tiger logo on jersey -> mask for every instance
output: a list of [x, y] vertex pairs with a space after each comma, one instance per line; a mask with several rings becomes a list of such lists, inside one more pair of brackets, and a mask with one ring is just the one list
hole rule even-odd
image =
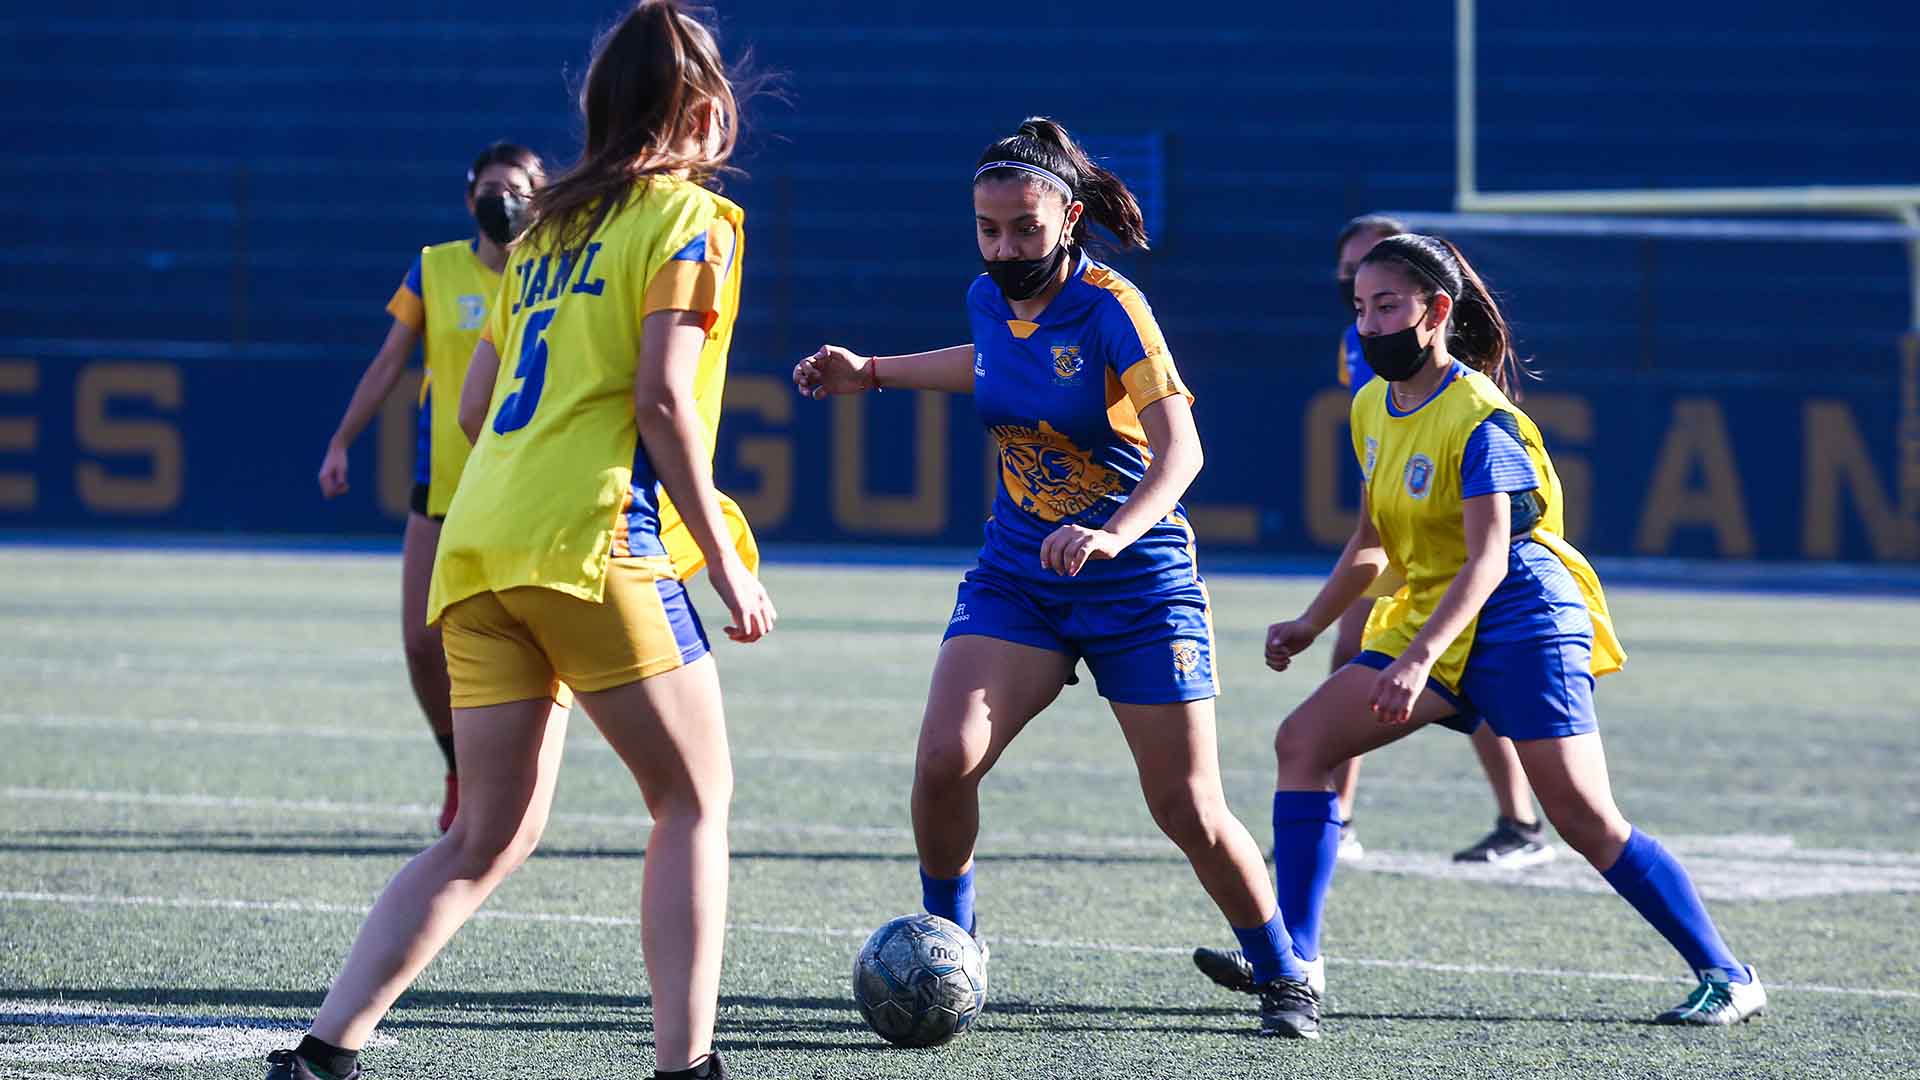
[[1051, 346], [1051, 354], [1053, 359], [1055, 382], [1060, 385], [1075, 381], [1082, 371], [1084, 364], [1080, 346], [1076, 345]]
[[1172, 658], [1175, 670], [1180, 677], [1189, 679], [1197, 676], [1201, 672], [1202, 656], [1199, 643], [1191, 640], [1176, 640], [1171, 643]]
[[991, 430], [999, 445], [1003, 485], [1021, 508], [1050, 522], [1077, 516], [1110, 496], [1126, 491], [1122, 477], [1094, 461], [1091, 452], [1079, 448], [1043, 419], [1038, 429], [1009, 425], [997, 426]]
[[1435, 468], [1433, 460], [1423, 453], [1417, 453], [1410, 458], [1405, 469], [1405, 484], [1408, 495], [1415, 499], [1424, 499], [1430, 491]]

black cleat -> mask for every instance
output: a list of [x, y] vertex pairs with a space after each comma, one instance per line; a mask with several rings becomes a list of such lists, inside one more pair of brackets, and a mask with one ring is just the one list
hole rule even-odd
[[704, 1072], [694, 1069], [665, 1073], [655, 1070], [655, 1078], [694, 1078], [694, 1080], [729, 1080], [730, 1076], [720, 1052], [715, 1050], [702, 1063], [700, 1067]]
[[1521, 869], [1551, 862], [1557, 856], [1554, 847], [1544, 841], [1544, 828], [1538, 823], [1530, 827], [1500, 815], [1493, 830], [1469, 848], [1456, 852], [1453, 856], [1454, 862], [1475, 863], [1510, 869]]
[[1260, 991], [1254, 982], [1252, 967], [1241, 949], [1219, 949], [1202, 947], [1195, 950], [1192, 959], [1197, 968], [1219, 986], [1238, 993], [1255, 994]]
[[1274, 1037], [1316, 1039], [1320, 1037], [1320, 994], [1304, 979], [1279, 978], [1259, 987], [1261, 1034]]
[[267, 1059], [270, 1068], [264, 1080], [360, 1080], [364, 1072], [357, 1064], [347, 1076], [335, 1077], [317, 1072], [293, 1050], [277, 1050], [268, 1054]]

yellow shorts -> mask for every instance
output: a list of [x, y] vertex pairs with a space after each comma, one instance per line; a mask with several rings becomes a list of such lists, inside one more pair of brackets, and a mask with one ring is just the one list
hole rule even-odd
[[709, 644], [683, 584], [673, 577], [665, 556], [614, 559], [609, 563], [602, 602], [597, 604], [549, 588], [530, 586], [473, 595], [445, 609], [441, 620], [454, 708], [474, 708], [545, 697], [570, 704], [567, 688], [587, 692], [609, 689], [678, 669], [708, 654]]

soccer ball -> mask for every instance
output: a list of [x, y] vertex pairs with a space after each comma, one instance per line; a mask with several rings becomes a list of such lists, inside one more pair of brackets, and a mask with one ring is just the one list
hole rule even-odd
[[927, 913], [897, 917], [876, 930], [862, 947], [854, 963], [852, 994], [863, 1016], [874, 1031], [893, 1044], [910, 1047], [935, 1047], [965, 1032], [985, 1005], [984, 955], [971, 935], [950, 920]]

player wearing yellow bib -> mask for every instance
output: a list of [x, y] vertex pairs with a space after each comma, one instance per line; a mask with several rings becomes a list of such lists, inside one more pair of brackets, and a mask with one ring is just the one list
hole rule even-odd
[[536, 844], [549, 814], [568, 714], [554, 702], [566, 683], [636, 778], [652, 820], [640, 904], [658, 1077], [725, 1077], [712, 1045], [727, 897], [727, 824], [732, 778], [718, 679], [703, 630], [661, 538], [660, 487], [672, 492], [741, 642], [753, 642], [773, 627], [774, 607], [732, 539], [711, 475], [712, 433], [740, 297], [743, 211], [702, 186], [732, 155], [739, 110], [712, 34], [670, 0], [644, 0], [598, 42], [581, 97], [587, 139], [581, 162], [534, 197], [527, 233], [514, 247], [462, 395], [461, 426], [477, 438], [443, 527], [426, 616], [443, 627], [461, 767], [462, 807], [448, 834], [406, 866], [381, 895], [300, 1047], [272, 1054], [270, 1080], [352, 1080], [360, 1075], [358, 1052], [392, 1003]]
[[[1686, 1002], [1656, 1018], [1660, 1023], [1731, 1024], [1760, 1013], [1767, 999], [1759, 981], [1727, 948], [1682, 865], [1655, 840], [1629, 825], [1613, 801], [1593, 703], [1594, 677], [1619, 670], [1624, 660], [1597, 577], [1585, 559], [1562, 538], [1563, 496], [1539, 431], [1501, 389], [1518, 367], [1506, 324], [1486, 287], [1453, 244], [1432, 237], [1402, 234], [1383, 239], [1363, 257], [1355, 279], [1357, 324], [1375, 379], [1352, 404], [1353, 440], [1365, 480], [1363, 512], [1339, 562], [1304, 615], [1269, 627], [1266, 650], [1269, 667], [1282, 672], [1388, 568], [1404, 573], [1405, 585], [1374, 605], [1360, 656], [1330, 677], [1284, 721], [1276, 737], [1275, 861], [1280, 903], [1295, 954], [1318, 966], [1321, 913], [1335, 863], [1339, 821], [1328, 779], [1331, 767], [1436, 722], [1470, 734], [1483, 721], [1512, 743], [1554, 828], [1680, 953], [1700, 981]], [[1292, 1023], [1304, 1035], [1319, 1031], [1319, 995], [1302, 997]]]
[[[1510, 741], [1497, 736], [1489, 725], [1476, 729], [1471, 740], [1497, 803], [1495, 828], [1469, 847], [1453, 854], [1455, 861], [1481, 863], [1518, 869], [1550, 861], [1557, 852], [1546, 842], [1527, 781]], [[1337, 382], [1357, 395], [1375, 382], [1354, 317], [1354, 278], [1361, 260], [1381, 238], [1406, 231], [1395, 218], [1370, 213], [1350, 219], [1336, 238], [1336, 279], [1340, 287], [1340, 301], [1349, 319], [1339, 345], [1336, 367]], [[1339, 618], [1329, 669], [1336, 672], [1361, 652], [1363, 632], [1375, 598], [1391, 594], [1402, 582], [1390, 571]], [[1333, 781], [1343, 822], [1338, 858], [1347, 863], [1361, 860], [1365, 853], [1353, 826], [1355, 789], [1362, 758], [1357, 756], [1335, 767]], [[1211, 972], [1223, 985], [1245, 989], [1243, 965], [1236, 964]]]
[[348, 450], [385, 402], [417, 345], [422, 347], [425, 375], [421, 387], [413, 489], [402, 549], [403, 646], [412, 688], [447, 763], [445, 797], [438, 827], [445, 833], [457, 812], [458, 785], [446, 663], [439, 630], [425, 618], [428, 582], [443, 520], [468, 454], [469, 444], [456, 419], [464, 375], [498, 286], [508, 244], [519, 230], [528, 198], [544, 178], [543, 162], [529, 149], [502, 141], [483, 150], [468, 169], [466, 204], [478, 227], [474, 237], [424, 247], [386, 307], [393, 320], [384, 343], [363, 375], [326, 450], [318, 479], [324, 497], [333, 498], [348, 491]]

